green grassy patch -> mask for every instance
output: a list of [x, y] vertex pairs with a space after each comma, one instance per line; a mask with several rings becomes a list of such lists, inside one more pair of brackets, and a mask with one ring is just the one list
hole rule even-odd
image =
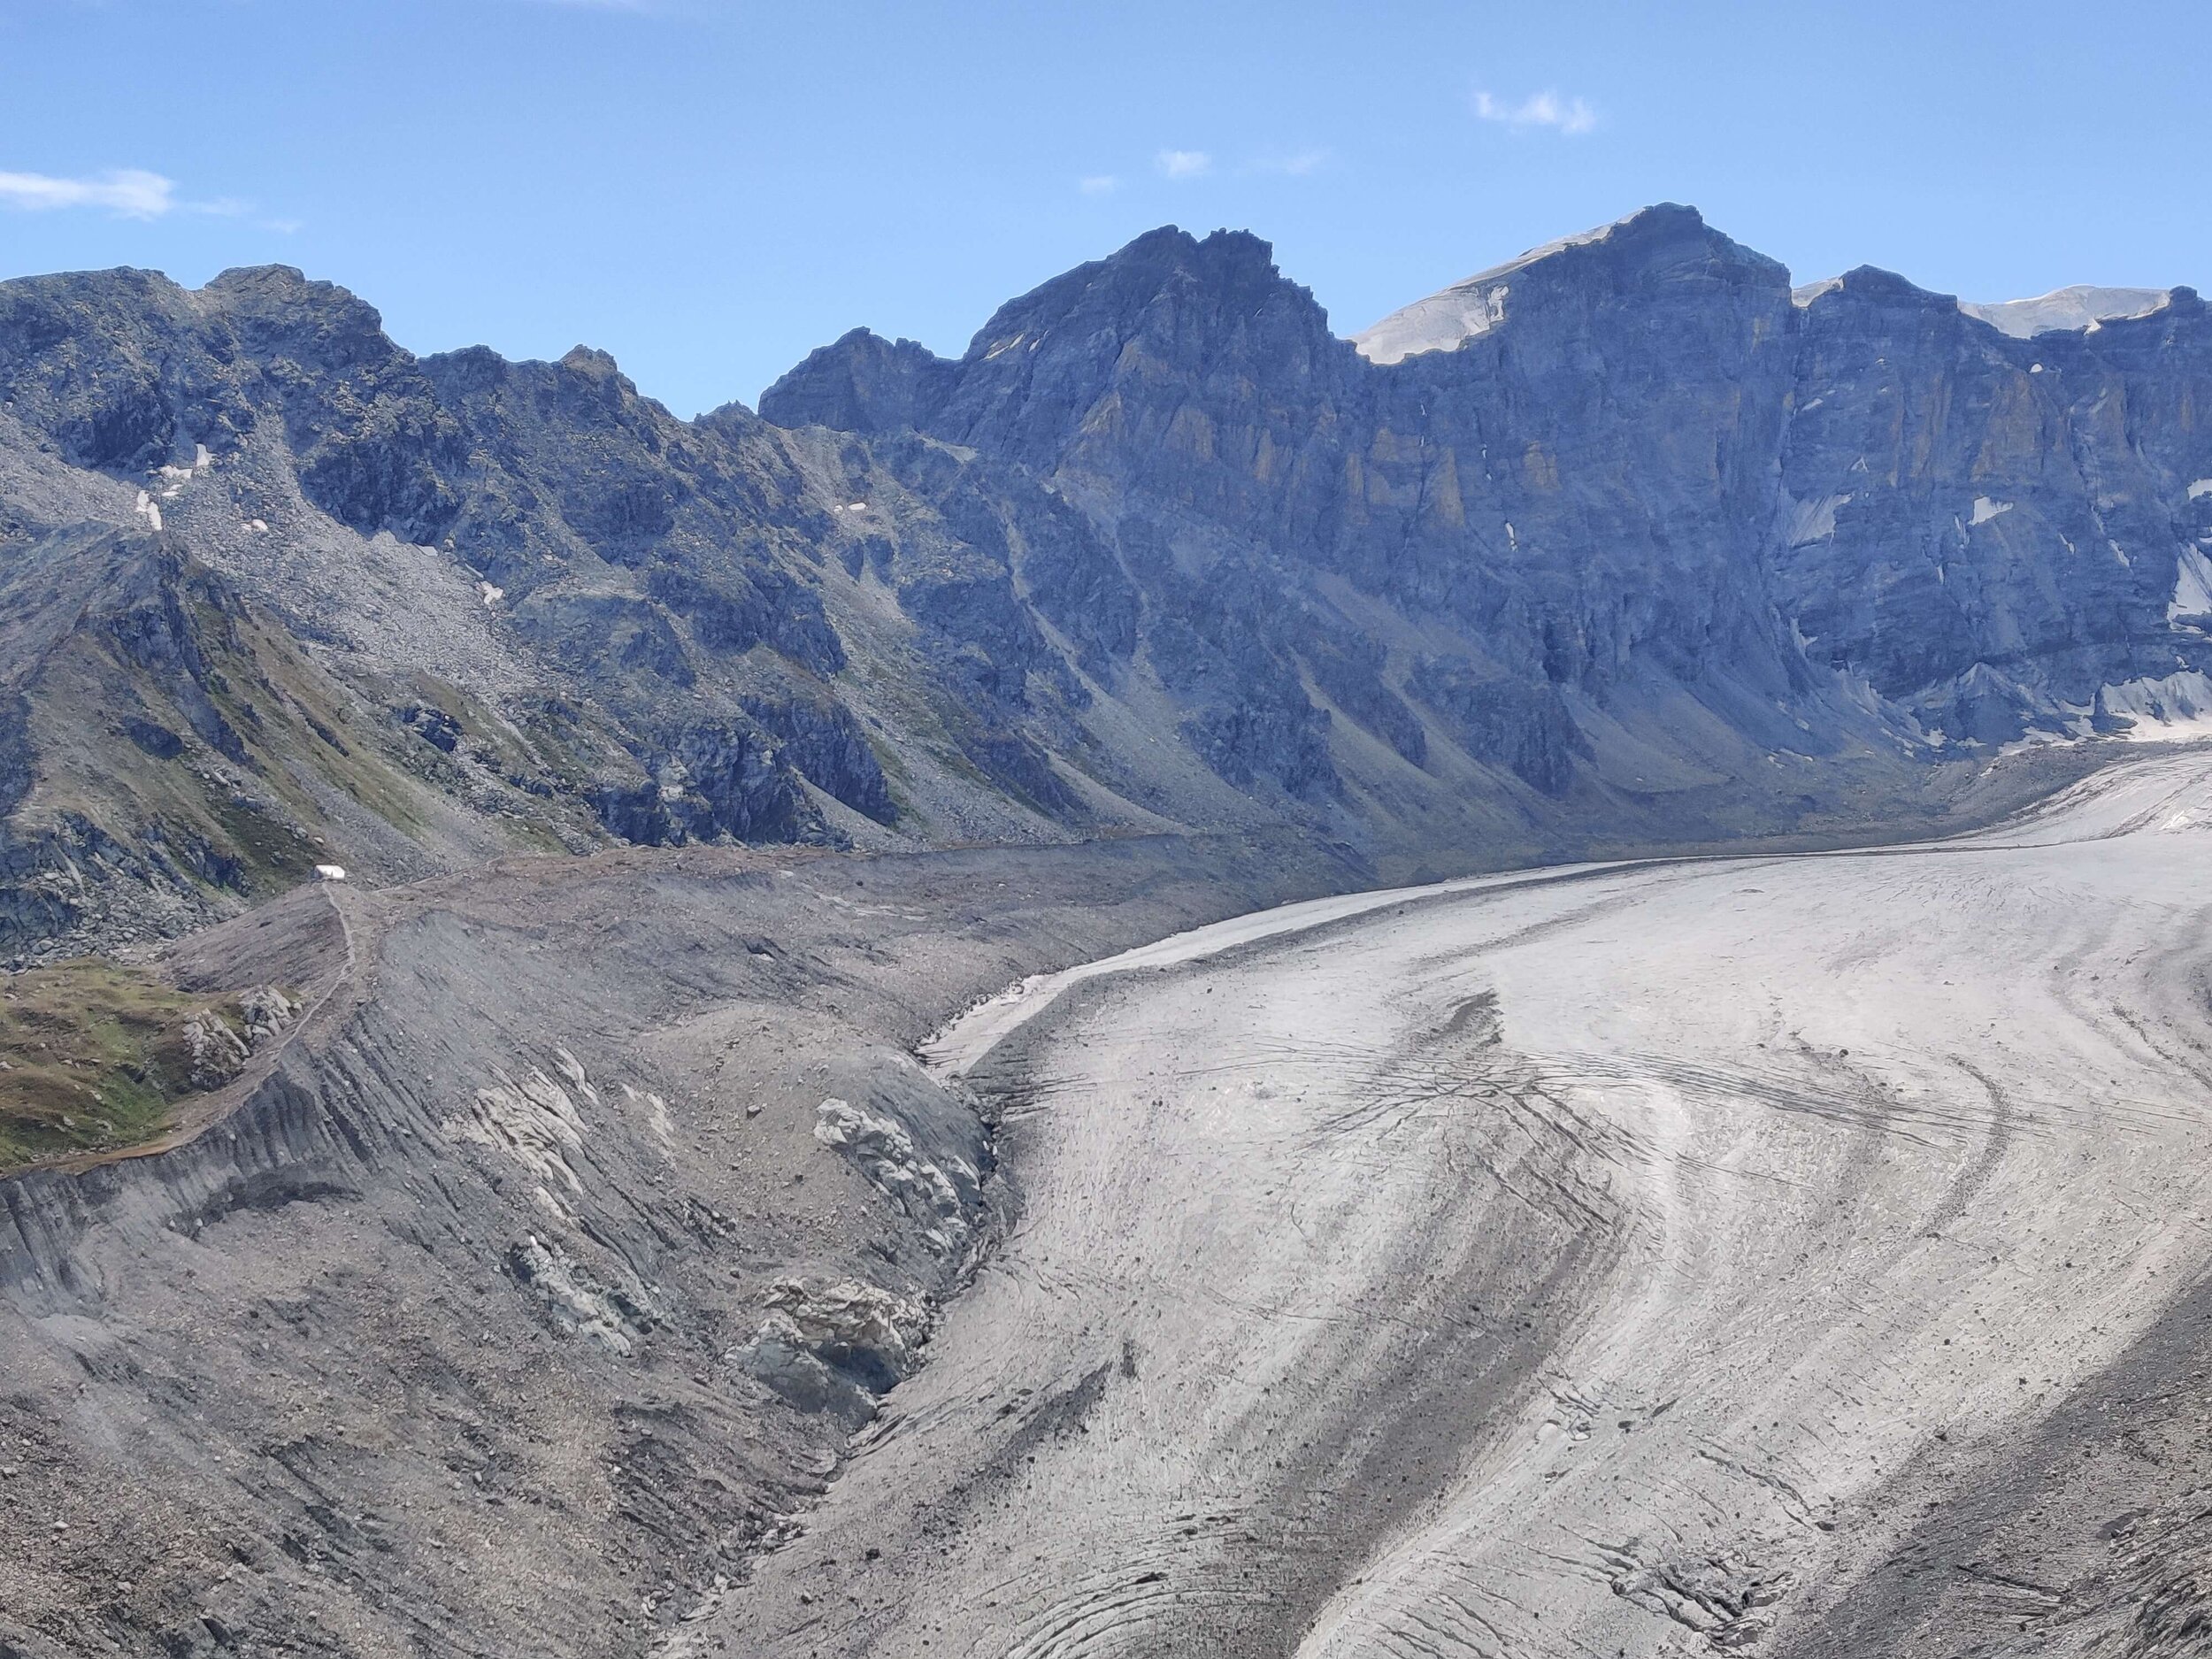
[[0, 978], [0, 1173], [57, 1156], [122, 1148], [154, 1139], [168, 1126], [173, 1101], [190, 1092], [191, 1055], [184, 1026], [191, 1014], [211, 1009], [237, 1029], [243, 1024], [234, 1002], [182, 993], [146, 971], [80, 960]]

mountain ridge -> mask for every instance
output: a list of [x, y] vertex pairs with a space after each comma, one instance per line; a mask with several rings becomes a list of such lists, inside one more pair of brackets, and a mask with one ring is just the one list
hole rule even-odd
[[[418, 357], [392, 342], [365, 301], [288, 266], [227, 271], [196, 291], [131, 270], [0, 282], [0, 560], [101, 533], [154, 537], [173, 588], [202, 569], [262, 626], [225, 681], [268, 682], [233, 754], [195, 727], [185, 680], [134, 681], [121, 717], [172, 734], [117, 765], [91, 758], [109, 712], [42, 689], [13, 742], [32, 751], [0, 835], [0, 954], [40, 954], [113, 940], [127, 909], [188, 923], [299, 879], [292, 849], [318, 846], [370, 879], [397, 879], [501, 852], [739, 839], [879, 848], [1284, 826], [1351, 849], [1382, 879], [1614, 844], [1842, 828], [1932, 804], [2006, 747], [2187, 722], [2212, 705], [2212, 643], [2185, 605], [2212, 521], [2212, 448], [2191, 412], [2212, 398], [2212, 337], [2188, 288], [2145, 315], [2019, 340], [1892, 274], [1864, 267], [1793, 294], [1786, 269], [1665, 204], [1454, 285], [1486, 324], [1442, 349], [1370, 361], [1250, 232], [1156, 229], [1007, 302], [956, 359], [856, 329], [810, 355], [761, 397], [679, 421], [596, 350], [512, 364], [482, 347]], [[204, 849], [173, 857], [174, 823]]]

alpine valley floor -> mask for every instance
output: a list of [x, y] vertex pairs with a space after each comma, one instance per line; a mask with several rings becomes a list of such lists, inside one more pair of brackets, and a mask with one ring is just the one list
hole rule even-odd
[[1618, 1655], [2173, 1654], [2205, 1652], [2212, 1542], [2212, 1237], [2208, 973], [2212, 972], [2212, 751], [2184, 749], [2116, 765], [1993, 831], [1893, 849], [1578, 866], [1457, 884], [1268, 939], [1250, 918], [980, 1010], [933, 1049], [998, 1117], [1005, 1236], [799, 1536], [669, 1639], [665, 1655]]

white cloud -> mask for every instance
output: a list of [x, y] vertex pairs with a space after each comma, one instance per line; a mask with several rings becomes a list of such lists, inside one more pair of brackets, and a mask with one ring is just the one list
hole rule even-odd
[[1201, 177], [1210, 172], [1213, 165], [1211, 157], [1206, 152], [1195, 150], [1161, 150], [1155, 159], [1158, 169], [1167, 179], [1177, 180]]
[[98, 207], [120, 217], [147, 219], [159, 218], [183, 205], [175, 197], [173, 180], [145, 170], [127, 169], [106, 173], [93, 178], [72, 179], [30, 173], [0, 172], [0, 205], [27, 211], [42, 211], [73, 207]]
[[1311, 148], [1263, 160], [1255, 165], [1256, 171], [1294, 177], [1306, 177], [1319, 170], [1333, 159], [1333, 152], [1325, 148]]
[[1487, 91], [1479, 90], [1474, 94], [1474, 111], [1479, 119], [1505, 125], [1518, 131], [1539, 127], [1554, 129], [1564, 134], [1578, 135], [1594, 131], [1598, 120], [1596, 111], [1581, 97], [1564, 98], [1550, 89], [1536, 93], [1516, 104], [1498, 99]]
[[[31, 173], [0, 171], [0, 209], [37, 211], [69, 208], [104, 210], [116, 217], [144, 220], [161, 219], [173, 212], [228, 218], [242, 218], [253, 213], [253, 204], [232, 196], [197, 201], [179, 198], [173, 180], [143, 169], [120, 169], [83, 178], [70, 178]], [[297, 227], [295, 221], [264, 222], [265, 228]]]
[[1083, 195], [1097, 196], [1110, 194], [1118, 188], [1120, 180], [1115, 175], [1094, 175], [1082, 178], [1079, 183], [1079, 188]]

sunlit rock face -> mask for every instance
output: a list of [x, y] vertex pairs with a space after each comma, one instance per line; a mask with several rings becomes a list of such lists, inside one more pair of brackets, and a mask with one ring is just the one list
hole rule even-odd
[[2206, 473], [2212, 436], [2196, 415], [2212, 389], [2212, 332], [2197, 296], [2182, 288], [2145, 315], [2019, 339], [1886, 273], [1861, 269], [1811, 301], [1800, 330], [1794, 405], [1782, 457], [1782, 487], [1792, 528], [1771, 552], [1778, 603], [1808, 641], [1809, 657], [1863, 672], [1878, 692], [1924, 710], [1928, 724], [1958, 740], [2000, 740], [2028, 729], [2085, 730], [2104, 718], [2103, 689], [2203, 667], [2202, 616], [2175, 606], [2212, 534], [2212, 511], [2190, 486]]
[[764, 398], [770, 419], [822, 418], [831, 383], [873, 375], [874, 397], [838, 405], [851, 430], [910, 426], [1043, 470], [1101, 511], [1147, 519], [1187, 565], [1242, 556], [1306, 581], [1333, 576], [1421, 622], [1448, 616], [1475, 663], [1604, 701], [1641, 672], [1786, 698], [1826, 672], [1871, 689], [1936, 741], [1990, 743], [2110, 726], [2128, 687], [2203, 667], [2197, 567], [2212, 520], [2212, 439], [2202, 425], [2212, 336], [2192, 290], [2068, 290], [2035, 301], [1970, 307], [1869, 268], [1793, 293], [1786, 270], [1711, 230], [1693, 210], [1663, 205], [1471, 278], [1340, 342], [1308, 295], [1274, 273], [1265, 246], [1243, 234], [1156, 232], [1002, 309], [957, 364], [924, 358], [902, 343], [895, 385], [884, 384], [889, 347], [860, 335], [818, 355]]

